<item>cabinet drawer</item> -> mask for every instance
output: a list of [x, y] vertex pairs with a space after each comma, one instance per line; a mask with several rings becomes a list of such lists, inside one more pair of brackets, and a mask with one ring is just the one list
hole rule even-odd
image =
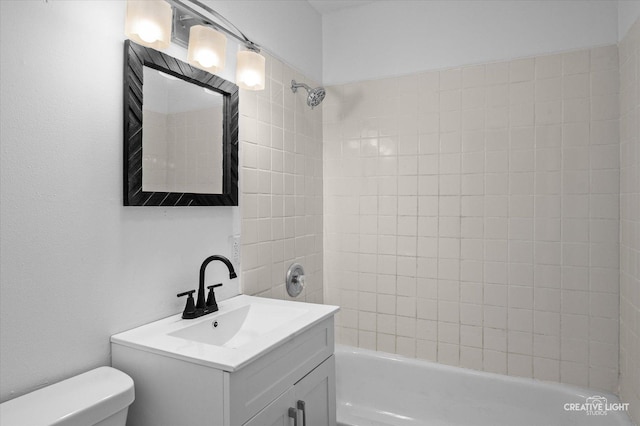
[[294, 337], [240, 370], [233, 372], [224, 372], [225, 393], [231, 397], [225, 403], [226, 407], [225, 414], [225, 423], [231, 425], [241, 425], [265, 407], [317, 366], [334, 353], [334, 334], [333, 317], [329, 317], [303, 333]]

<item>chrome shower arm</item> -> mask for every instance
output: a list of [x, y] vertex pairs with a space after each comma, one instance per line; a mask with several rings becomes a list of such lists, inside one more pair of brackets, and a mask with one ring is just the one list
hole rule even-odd
[[309, 93], [312, 90], [311, 87], [304, 83], [298, 83], [294, 80], [292, 80], [292, 83], [291, 88], [294, 93], [296, 93], [298, 88], [301, 87], [305, 88]]

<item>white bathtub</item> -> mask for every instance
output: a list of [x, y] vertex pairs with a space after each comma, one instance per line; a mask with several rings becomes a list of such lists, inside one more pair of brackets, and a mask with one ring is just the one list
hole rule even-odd
[[[339, 426], [411, 426], [418, 425], [441, 426], [481, 426], [600, 426], [633, 425], [626, 413], [623, 406], [615, 395], [578, 387], [507, 376], [454, 367], [378, 352], [337, 345], [336, 354], [337, 420]], [[596, 403], [597, 397], [604, 404], [605, 410], [589, 412], [586, 410], [603, 408], [585, 403]]]

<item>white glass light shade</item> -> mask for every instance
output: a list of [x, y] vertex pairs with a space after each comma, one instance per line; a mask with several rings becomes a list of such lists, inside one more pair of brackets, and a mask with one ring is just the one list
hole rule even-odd
[[188, 62], [193, 65], [208, 72], [215, 73], [223, 69], [225, 64], [226, 52], [226, 37], [221, 33], [212, 28], [199, 25], [195, 25], [190, 28], [188, 51]]
[[161, 0], [127, 0], [127, 6], [125, 28], [125, 35], [130, 39], [142, 45], [158, 49], [165, 49], [170, 45], [172, 20], [172, 8], [168, 2]]
[[265, 86], [265, 58], [261, 55], [255, 52], [247, 50], [238, 52], [237, 59], [236, 84], [241, 88], [251, 90], [264, 90]]

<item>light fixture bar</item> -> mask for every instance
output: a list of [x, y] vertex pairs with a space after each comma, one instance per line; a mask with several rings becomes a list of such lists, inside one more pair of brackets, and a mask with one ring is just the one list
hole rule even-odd
[[[252, 41], [239, 29], [215, 10], [197, 0], [165, 0], [175, 8], [175, 12], [178, 16], [173, 21], [177, 23], [181, 18], [183, 14], [191, 15], [196, 20], [201, 20], [200, 24], [210, 26], [234, 38], [242, 43], [246, 48], [255, 52], [260, 52], [259, 47]], [[183, 39], [176, 37], [181, 44], [186, 46], [186, 40], [188, 40], [188, 27], [186, 31], [187, 36]], [[221, 24], [213, 21], [212, 16], [224, 24], [232, 28], [232, 30]], [[207, 16], [203, 13], [190, 5], [193, 5], [211, 15]]]

